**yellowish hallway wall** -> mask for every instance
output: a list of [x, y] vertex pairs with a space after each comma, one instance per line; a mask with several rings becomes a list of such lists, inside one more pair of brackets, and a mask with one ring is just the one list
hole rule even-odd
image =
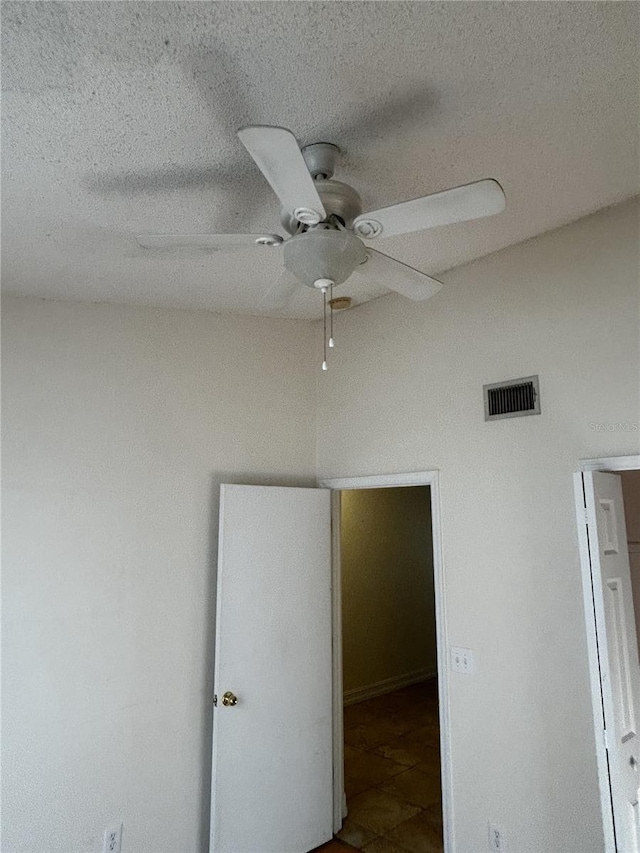
[[382, 692], [387, 681], [390, 686], [412, 676], [436, 672], [435, 613], [431, 525], [430, 490], [428, 486], [343, 491], [341, 495], [341, 549], [343, 628], [343, 680], [346, 700], [356, 691], [379, 686]]

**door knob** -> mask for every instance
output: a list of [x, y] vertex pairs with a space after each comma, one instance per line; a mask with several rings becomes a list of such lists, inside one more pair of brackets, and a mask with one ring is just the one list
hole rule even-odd
[[239, 700], [237, 698], [232, 692], [228, 691], [223, 694], [222, 701], [223, 706], [235, 706]]

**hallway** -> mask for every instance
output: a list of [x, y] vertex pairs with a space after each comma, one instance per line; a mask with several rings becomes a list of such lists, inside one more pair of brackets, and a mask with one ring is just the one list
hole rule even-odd
[[337, 838], [366, 853], [443, 853], [437, 680], [432, 679], [346, 708], [344, 714], [345, 740], [345, 785], [349, 815]]

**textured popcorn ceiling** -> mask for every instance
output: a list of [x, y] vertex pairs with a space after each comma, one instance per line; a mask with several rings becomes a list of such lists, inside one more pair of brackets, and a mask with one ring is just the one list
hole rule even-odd
[[[377, 242], [376, 247], [433, 275], [557, 226], [640, 192], [638, 130], [639, 5], [635, 3], [273, 2], [2, 2], [2, 208], [3, 290], [53, 298], [179, 306], [255, 314], [260, 296], [280, 272], [280, 251], [252, 249], [234, 255], [193, 251], [153, 252], [139, 248], [133, 236], [141, 232], [279, 231], [278, 202], [234, 135], [237, 127], [251, 122], [291, 127], [301, 144], [328, 139], [346, 151], [338, 177], [356, 186], [368, 209], [489, 176], [499, 179], [507, 193], [507, 211], [495, 218]], [[318, 316], [318, 296], [302, 288], [292, 304], [290, 316]], [[360, 276], [339, 289], [359, 301], [385, 292]]]

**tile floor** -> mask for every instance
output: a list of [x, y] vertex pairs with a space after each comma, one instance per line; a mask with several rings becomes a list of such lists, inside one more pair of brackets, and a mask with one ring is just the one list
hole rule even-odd
[[349, 815], [338, 838], [352, 847], [367, 853], [443, 853], [437, 682], [433, 679], [346, 708], [344, 713], [345, 735], [345, 785]]
[[350, 853], [348, 852], [354, 853], [355, 849], [349, 845], [334, 838], [334, 839], [319, 847], [310, 853]]

